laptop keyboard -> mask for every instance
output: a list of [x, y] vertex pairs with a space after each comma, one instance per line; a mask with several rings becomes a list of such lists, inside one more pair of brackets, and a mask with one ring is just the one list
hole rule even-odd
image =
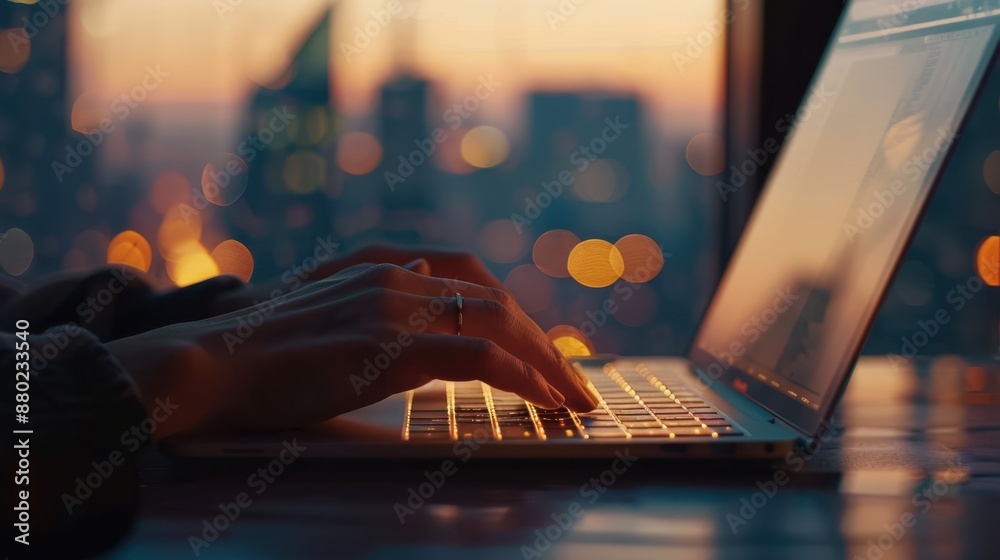
[[645, 363], [634, 364], [608, 363], [603, 368], [603, 374], [595, 369], [589, 372], [590, 381], [601, 396], [599, 407], [592, 412], [579, 414], [565, 408], [545, 409], [534, 406], [512, 393], [500, 391], [480, 382], [437, 382], [407, 393], [407, 414], [402, 439], [409, 441], [454, 441], [469, 439], [480, 441], [593, 439], [654, 437], [673, 438], [742, 436], [744, 432], [717, 410], [700, 398], [679, 375], [660, 369], [654, 373]]

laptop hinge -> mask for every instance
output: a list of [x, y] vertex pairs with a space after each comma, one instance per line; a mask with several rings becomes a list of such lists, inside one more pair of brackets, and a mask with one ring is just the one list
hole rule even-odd
[[690, 372], [702, 382], [703, 386], [715, 392], [722, 398], [736, 406], [743, 412], [757, 420], [782, 427], [797, 435], [798, 439], [806, 441], [810, 436], [778, 417], [762, 406], [745, 395], [723, 383], [713, 380], [702, 373], [689, 367]]

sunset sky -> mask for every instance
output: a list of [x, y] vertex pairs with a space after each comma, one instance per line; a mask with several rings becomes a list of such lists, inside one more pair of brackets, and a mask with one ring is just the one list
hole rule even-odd
[[[334, 34], [330, 49], [338, 102], [347, 116], [359, 116], [371, 109], [374, 88], [403, 63], [435, 82], [442, 100], [459, 100], [472, 92], [479, 76], [491, 74], [503, 83], [479, 117], [503, 123], [518, 109], [524, 92], [539, 89], [638, 92], [660, 125], [687, 131], [713, 121], [720, 96], [720, 64], [723, 42], [706, 31], [719, 18], [720, 0], [589, 0], [555, 18], [561, 6], [573, 5], [572, 1], [488, 0], [461, 2], [450, 0], [400, 1], [392, 20], [377, 26], [373, 12], [390, 9], [390, 0], [283, 0], [280, 4], [263, 0], [167, 1], [91, 0], [70, 5], [70, 40], [75, 92], [109, 102], [140, 83], [147, 66], [158, 66], [170, 75], [150, 97], [146, 109], [153, 114], [177, 106], [213, 107], [221, 123], [236, 116], [255, 86], [284, 65], [325, 9], [334, 8]], [[673, 55], [684, 52], [699, 35], [708, 48], [692, 57], [689, 65], [679, 68]], [[365, 26], [374, 32], [365, 46], [348, 58], [344, 49]]]

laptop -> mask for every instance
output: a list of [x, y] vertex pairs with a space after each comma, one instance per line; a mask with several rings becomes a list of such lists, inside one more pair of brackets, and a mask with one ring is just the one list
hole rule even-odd
[[[1000, 0], [927, 1], [901, 7], [893, 0], [853, 0], [847, 4], [742, 237], [701, 322], [688, 357], [596, 358], [573, 361], [602, 397], [598, 409], [590, 413], [543, 409], [480, 382], [434, 382], [300, 432], [232, 437], [180, 437], [167, 442], [168, 453], [188, 457], [274, 457], [292, 440], [306, 457], [419, 458], [467, 456], [507, 458], [609, 457], [626, 446], [632, 456], [756, 458], [783, 457], [798, 444], [823, 438], [830, 430], [828, 421], [845, 388], [864, 341], [997, 50]], [[747, 160], [777, 151], [778, 138], [744, 154]], [[720, 194], [737, 187], [720, 181]]]

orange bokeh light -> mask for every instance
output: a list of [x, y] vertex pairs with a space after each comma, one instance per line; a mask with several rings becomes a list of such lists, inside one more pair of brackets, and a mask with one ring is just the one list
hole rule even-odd
[[543, 273], [556, 278], [566, 278], [570, 276], [567, 264], [570, 252], [580, 243], [580, 239], [570, 231], [564, 230], [552, 230], [542, 234], [535, 242], [532, 253], [533, 262]]
[[140, 234], [132, 230], [126, 230], [115, 236], [109, 243], [107, 249], [107, 264], [124, 264], [148, 273], [152, 260], [152, 250], [148, 241]]
[[188, 211], [176, 206], [169, 208], [157, 232], [157, 246], [161, 254], [167, 261], [176, 262], [186, 255], [203, 249], [199, 241], [202, 233], [202, 222], [199, 214], [193, 211]]
[[664, 266], [664, 255], [654, 240], [646, 236], [638, 234], [632, 234], [623, 237], [616, 242], [615, 246], [621, 254], [624, 262], [624, 270], [621, 277], [630, 283], [642, 283], [647, 282], [657, 276]]
[[596, 350], [594, 344], [583, 332], [576, 328], [568, 325], [559, 325], [549, 330], [546, 334], [549, 339], [564, 356], [568, 358], [577, 357], [586, 357], [596, 354]]
[[357, 131], [345, 133], [339, 137], [337, 145], [336, 162], [338, 167], [345, 172], [352, 175], [363, 175], [371, 172], [378, 166], [382, 159], [383, 149], [379, 141], [369, 133]]
[[722, 172], [725, 164], [724, 140], [717, 134], [711, 133], [701, 133], [694, 136], [689, 142], [686, 148], [686, 158], [688, 163], [695, 172], [705, 176], [713, 176]]
[[977, 251], [976, 259], [977, 272], [985, 284], [992, 286], [1000, 286], [1000, 236], [995, 235], [986, 238], [980, 245]]
[[28, 61], [31, 53], [31, 41], [28, 37], [24, 28], [13, 28], [9, 29], [0, 29], [0, 63], [0, 72], [11, 74], [18, 73]]
[[613, 245], [607, 241], [596, 239], [590, 239], [577, 244], [570, 253], [567, 262], [567, 267], [570, 274], [576, 281], [585, 286], [595, 288], [602, 288], [610, 285], [620, 278], [624, 270], [624, 263], [621, 252]]
[[480, 125], [469, 130], [463, 135], [460, 145], [460, 151], [463, 158], [468, 164], [478, 168], [488, 168], [497, 166], [507, 159], [510, 151], [510, 144], [505, 134], [495, 127], [487, 125]]
[[249, 282], [254, 268], [254, 261], [251, 253], [247, 247], [238, 241], [232, 240], [226, 240], [219, 244], [211, 253], [211, 257], [218, 267], [219, 273], [238, 277], [245, 282]]
[[212, 257], [198, 244], [198, 250], [193, 250], [185, 254], [175, 262], [167, 262], [167, 272], [169, 277], [177, 286], [182, 287], [194, 284], [218, 275], [219, 269]]

